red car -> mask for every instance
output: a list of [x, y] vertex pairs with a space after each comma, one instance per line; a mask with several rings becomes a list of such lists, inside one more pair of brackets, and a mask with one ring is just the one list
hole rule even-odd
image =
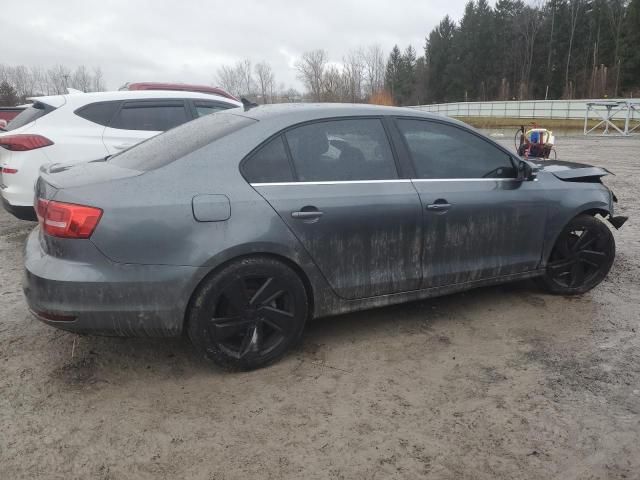
[[219, 87], [213, 87], [209, 86], [175, 83], [147, 82], [138, 82], [134, 83], [128, 83], [120, 90], [158, 90], [181, 91], [185, 91], [207, 93], [218, 95], [237, 101], [239, 101], [239, 99]]
[[8, 123], [9, 122], [25, 109], [25, 107], [0, 107], [0, 120], [4, 120]]

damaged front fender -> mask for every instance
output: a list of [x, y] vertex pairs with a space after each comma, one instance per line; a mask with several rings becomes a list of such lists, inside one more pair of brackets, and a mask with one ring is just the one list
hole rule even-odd
[[552, 174], [560, 180], [571, 182], [600, 182], [600, 178], [613, 173], [604, 168], [572, 162], [556, 161], [549, 161], [542, 164], [537, 164], [541, 170]]
[[620, 229], [623, 225], [628, 219], [628, 217], [626, 216], [614, 216], [616, 217], [610, 216], [609, 215], [608, 220], [616, 229]]

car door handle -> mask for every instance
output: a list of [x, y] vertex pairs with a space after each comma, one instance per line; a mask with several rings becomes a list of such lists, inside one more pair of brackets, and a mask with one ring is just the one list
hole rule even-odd
[[425, 207], [429, 210], [435, 211], [439, 211], [441, 212], [449, 210], [452, 206], [451, 204], [447, 203], [433, 203], [435, 204], [430, 204]]
[[295, 211], [291, 213], [291, 217], [293, 218], [300, 219], [313, 219], [321, 217], [324, 213], [325, 212], [314, 210], [316, 211]]
[[122, 144], [114, 145], [114, 148], [119, 150], [123, 150], [131, 147], [135, 144], [129, 143], [124, 143]]

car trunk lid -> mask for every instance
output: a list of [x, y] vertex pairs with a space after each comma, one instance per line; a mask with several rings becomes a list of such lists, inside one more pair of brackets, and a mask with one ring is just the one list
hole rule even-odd
[[114, 164], [104, 159], [78, 164], [60, 164], [60, 163], [42, 166], [40, 170], [40, 178], [45, 182], [56, 189], [62, 189], [101, 183], [113, 180], [141, 175], [145, 172], [126, 168]]

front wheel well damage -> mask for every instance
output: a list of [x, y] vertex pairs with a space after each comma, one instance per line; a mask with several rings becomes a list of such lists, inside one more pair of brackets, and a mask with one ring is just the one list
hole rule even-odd
[[586, 214], [594, 217], [599, 214], [602, 218], [607, 220], [616, 230], [620, 229], [625, 223], [629, 218], [626, 216], [615, 216], [610, 212], [604, 209], [595, 208], [584, 211], [577, 215]]
[[594, 216], [598, 215], [598, 214], [604, 218], [605, 218], [610, 215], [610, 212], [605, 209], [601, 208], [593, 208], [578, 213], [574, 218], [580, 215], [587, 215]]
[[281, 262], [293, 270], [298, 276], [302, 282], [307, 294], [309, 309], [309, 318], [312, 318], [314, 310], [314, 298], [312, 285], [307, 275], [300, 266], [290, 259], [282, 255], [268, 252], [257, 252], [255, 253], [241, 255], [231, 258], [211, 269], [197, 284], [191, 293], [187, 306], [183, 314], [182, 331], [183, 336], [187, 331], [187, 323], [192, 304], [202, 286], [208, 279], [227, 266], [234, 262], [249, 258], [270, 258]]

